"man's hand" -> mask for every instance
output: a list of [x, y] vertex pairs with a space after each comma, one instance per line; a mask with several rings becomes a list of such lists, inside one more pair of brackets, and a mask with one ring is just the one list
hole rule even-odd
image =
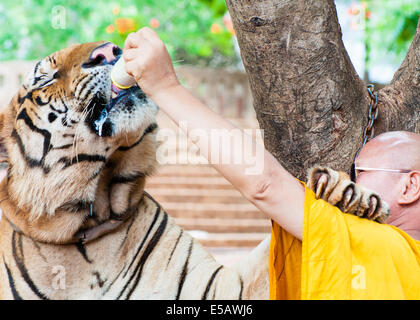
[[346, 173], [342, 172], [338, 172], [326, 167], [313, 167], [310, 171], [308, 177], [308, 187], [315, 192], [316, 198], [324, 200], [337, 207], [342, 211], [346, 213], [351, 213], [367, 219], [374, 220], [383, 223], [389, 217], [389, 206], [382, 200], [378, 194], [352, 182]]
[[123, 57], [126, 63], [126, 70], [129, 75], [133, 76], [142, 90], [151, 98], [161, 92], [180, 85], [175, 73], [169, 54], [165, 46], [159, 37], [152, 29], [145, 27], [134, 33], [129, 34], [124, 44]]

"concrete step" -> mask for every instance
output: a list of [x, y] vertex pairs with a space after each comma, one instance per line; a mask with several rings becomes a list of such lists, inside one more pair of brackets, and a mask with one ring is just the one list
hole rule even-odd
[[[228, 121], [232, 123], [236, 126], [240, 128], [245, 129], [258, 128], [259, 126], [257, 119], [253, 116], [251, 117], [241, 118], [225, 117]], [[176, 133], [180, 130], [176, 124], [162, 112], [160, 112], [157, 116], [157, 122], [160, 128], [169, 128], [175, 130]]]
[[209, 247], [255, 247], [270, 234], [268, 233], [210, 233], [199, 231], [187, 231], [204, 246]]
[[267, 217], [250, 203], [238, 204], [202, 203], [192, 203], [188, 202], [186, 203], [168, 202], [162, 204], [166, 212], [171, 216], [175, 218], [215, 218], [238, 219], [267, 219]]
[[271, 229], [271, 224], [269, 219], [235, 219], [215, 218], [211, 219], [207, 218], [175, 218], [175, 222], [180, 226], [186, 230], [199, 230], [208, 232], [213, 233], [269, 233]]
[[157, 201], [163, 204], [168, 203], [166, 202], [173, 203], [193, 202], [204, 203], [209, 203], [238, 204], [244, 204], [249, 202], [244, 198], [237, 198], [221, 196], [220, 197], [212, 196], [211, 197], [203, 195], [204, 196], [179, 196], [175, 195], [157, 196], [150, 192], [149, 192]]
[[250, 203], [239, 192], [235, 190], [223, 189], [204, 189], [182, 188], [177, 189], [163, 188], [156, 187], [154, 188], [147, 188], [146, 191], [152, 195], [156, 200], [163, 204], [170, 202], [184, 202], [207, 203]]
[[169, 176], [198, 177], [221, 177], [220, 173], [210, 165], [161, 165], [158, 169], [156, 176], [165, 177]]
[[156, 187], [165, 188], [184, 188], [211, 189], [235, 189], [227, 180], [222, 177], [187, 177], [167, 176], [169, 177], [161, 176], [155, 176], [148, 179], [146, 183], [146, 188], [158, 188]]
[[175, 188], [154, 187], [150, 187], [145, 190], [153, 195], [160, 196], [168, 196], [168, 195], [181, 197], [186, 196], [192, 196], [199, 197], [203, 196], [214, 197], [223, 197], [223, 196], [227, 197], [240, 199], [244, 198], [240, 192], [235, 189], [230, 190], [220, 189], [206, 189], [184, 188]]

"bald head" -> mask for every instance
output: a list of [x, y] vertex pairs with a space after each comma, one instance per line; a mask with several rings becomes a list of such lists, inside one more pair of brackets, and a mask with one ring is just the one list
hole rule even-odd
[[[386, 223], [399, 227], [418, 239], [420, 239], [420, 134], [400, 131], [394, 131], [381, 134], [367, 143], [362, 149], [356, 160], [357, 177], [356, 182], [371, 190], [375, 191], [390, 205], [391, 214]], [[382, 169], [387, 169], [406, 170], [410, 172], [398, 171], [381, 170]], [[380, 170], [370, 170], [369, 168], [375, 168]]]
[[399, 169], [420, 170], [420, 134], [402, 131], [393, 131], [381, 134], [370, 141], [363, 147], [356, 162], [358, 166], [380, 167], [390, 169]]

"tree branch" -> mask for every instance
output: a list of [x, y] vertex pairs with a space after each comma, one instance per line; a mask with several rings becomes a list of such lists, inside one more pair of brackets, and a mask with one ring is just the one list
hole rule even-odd
[[379, 102], [378, 104], [380, 117], [376, 127], [376, 133], [388, 131], [403, 130], [420, 133], [420, 19], [417, 26], [416, 33], [410, 47], [404, 60], [400, 67], [396, 72], [390, 84], [379, 91], [378, 96]]
[[333, 0], [261, 0], [227, 0], [226, 2], [235, 28], [245, 68], [248, 73], [254, 100], [254, 106], [260, 126], [264, 131], [264, 139], [266, 147], [283, 165], [286, 169], [300, 179], [305, 179], [307, 168], [315, 164], [327, 164], [338, 169], [345, 170], [349, 168], [354, 155], [361, 143], [363, 127], [366, 123], [369, 100], [367, 91], [361, 79], [357, 75], [342, 42], [342, 36]]

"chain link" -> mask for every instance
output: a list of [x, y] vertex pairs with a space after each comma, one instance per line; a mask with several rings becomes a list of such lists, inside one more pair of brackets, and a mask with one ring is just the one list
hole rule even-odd
[[363, 147], [365, 143], [374, 137], [374, 123], [378, 116], [378, 112], [379, 110], [377, 106], [378, 98], [377, 99], [377, 94], [374, 90], [374, 85], [370, 84], [367, 87], [368, 92], [371, 100], [370, 103], [368, 113], [368, 123], [364, 131], [363, 138], [363, 142], [362, 147]]
[[374, 85], [372, 84], [368, 84], [367, 87], [370, 99], [370, 103], [368, 111], [368, 121], [366, 127], [364, 128], [363, 135], [363, 141], [361, 146], [356, 153], [354, 160], [356, 159], [360, 151], [367, 142], [373, 138], [375, 133], [374, 126], [375, 121], [378, 117], [379, 112], [378, 103], [378, 98], [377, 94], [374, 89]]

